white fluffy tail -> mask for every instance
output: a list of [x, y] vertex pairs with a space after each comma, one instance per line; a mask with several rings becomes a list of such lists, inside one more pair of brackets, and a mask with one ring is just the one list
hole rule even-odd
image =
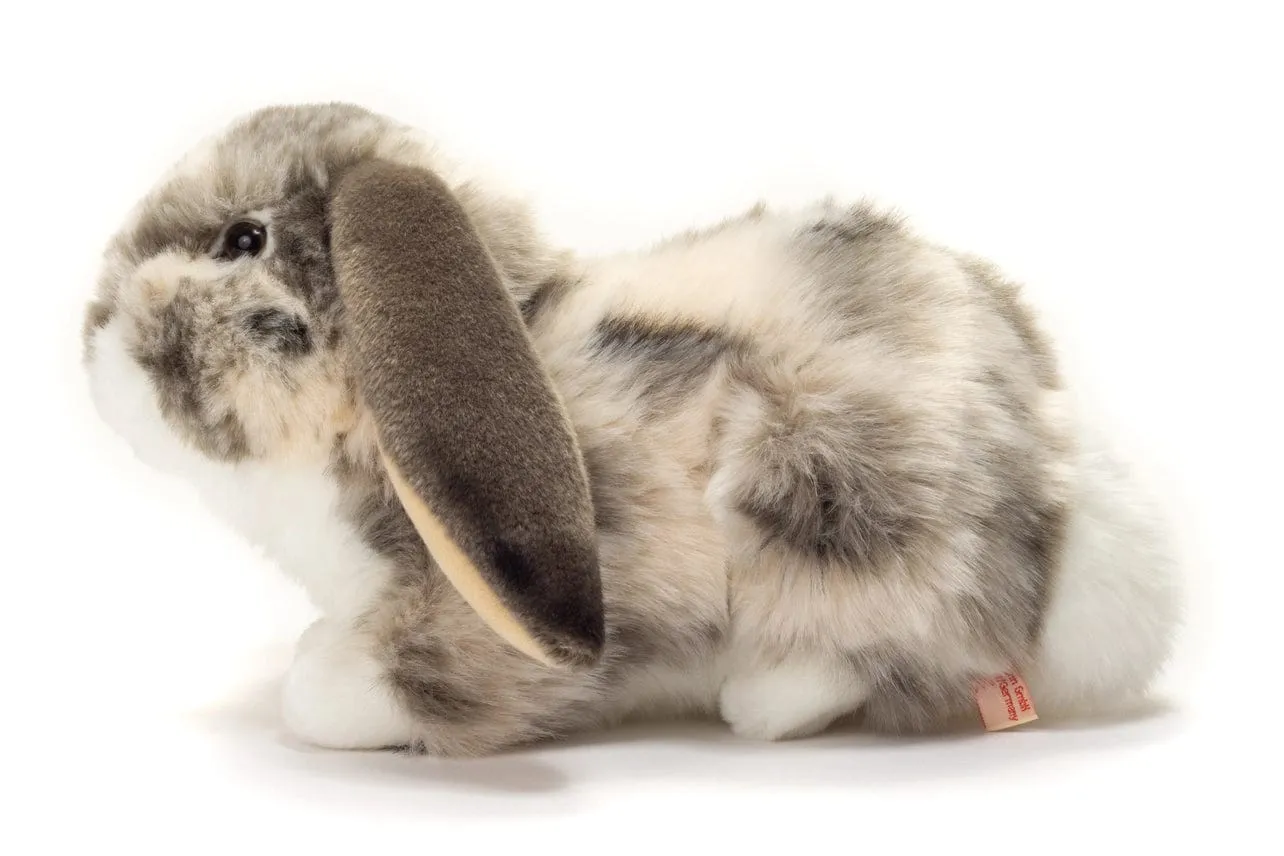
[[1028, 680], [1041, 717], [1052, 718], [1123, 710], [1143, 698], [1168, 660], [1182, 613], [1179, 563], [1161, 509], [1097, 430], [1081, 429], [1078, 434], [1080, 446], [1071, 493], [1072, 508], [1066, 536], [1064, 561], [1052, 590], [1039, 660]]

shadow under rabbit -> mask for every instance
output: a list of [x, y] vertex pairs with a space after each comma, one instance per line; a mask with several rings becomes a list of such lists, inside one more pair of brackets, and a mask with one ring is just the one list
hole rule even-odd
[[223, 758], [259, 784], [315, 793], [318, 800], [348, 800], [361, 791], [376, 791], [379, 805], [388, 811], [438, 809], [455, 814], [540, 813], [559, 806], [569, 809], [607, 789], [675, 782], [720, 784], [730, 782], [753, 788], [841, 787], [856, 790], [1016, 774], [1069, 760], [1089, 764], [1100, 755], [1127, 751], [1172, 738], [1183, 726], [1181, 713], [1162, 701], [1152, 701], [1109, 718], [1039, 721], [1008, 731], [963, 730], [927, 736], [887, 736], [862, 731], [858, 717], [848, 718], [815, 737], [772, 743], [736, 738], [719, 720], [703, 719], [633, 722], [479, 759], [445, 759], [394, 751], [331, 751], [303, 745], [288, 736], [279, 723], [277, 705], [280, 676], [255, 682], [224, 704], [198, 713], [202, 726], [225, 750]]

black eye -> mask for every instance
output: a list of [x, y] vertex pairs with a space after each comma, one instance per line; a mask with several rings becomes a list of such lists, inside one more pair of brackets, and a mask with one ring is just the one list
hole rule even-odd
[[265, 227], [257, 222], [249, 221], [239, 221], [229, 226], [224, 236], [222, 249], [220, 255], [226, 258], [235, 259], [244, 256], [257, 256], [265, 247], [267, 240], [267, 232]]

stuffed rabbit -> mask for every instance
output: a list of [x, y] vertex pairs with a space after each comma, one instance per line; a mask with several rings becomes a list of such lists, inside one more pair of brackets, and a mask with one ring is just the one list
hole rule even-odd
[[1090, 424], [1074, 412], [1053, 350], [1015, 285], [985, 261], [935, 245], [868, 205], [755, 210], [634, 253], [586, 259], [547, 246], [523, 207], [453, 169], [417, 131], [353, 105], [274, 106], [244, 117], [171, 169], [110, 243], [84, 328], [86, 367], [97, 412], [148, 462], [191, 481], [213, 508], [305, 586], [322, 616], [302, 636], [282, 689], [282, 721], [300, 739], [329, 748], [411, 748], [446, 755], [478, 755], [640, 716], [717, 714], [742, 737], [769, 740], [814, 735], [849, 714], [884, 732], [937, 730], [976, 720], [975, 686], [994, 674], [1019, 673], [1044, 718], [1103, 710], [1146, 693], [1168, 657], [1181, 601], [1163, 523]]

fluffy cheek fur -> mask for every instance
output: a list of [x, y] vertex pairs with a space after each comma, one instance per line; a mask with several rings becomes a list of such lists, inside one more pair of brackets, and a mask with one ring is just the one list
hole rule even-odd
[[131, 321], [119, 314], [91, 333], [88, 367], [92, 396], [102, 417], [145, 462], [192, 485], [215, 514], [239, 532], [303, 586], [323, 616], [302, 639], [282, 691], [282, 719], [293, 734], [309, 742], [343, 749], [407, 743], [414, 734], [410, 716], [382, 683], [383, 666], [364, 637], [346, 631], [386, 590], [395, 570], [390, 562], [369, 549], [344, 513], [342, 492], [320, 463], [304, 459], [219, 461], [184, 441], [161, 412], [154, 381], [131, 353]]
[[159, 408], [155, 384], [130, 353], [135, 334], [127, 317], [119, 313], [92, 331], [86, 361], [91, 396], [99, 415], [116, 434], [125, 440], [140, 459], [160, 470], [183, 478], [209, 469], [211, 463], [206, 457], [184, 442], [166, 420]]
[[[305, 587], [317, 606], [329, 616], [352, 616], [367, 608], [386, 584], [390, 571], [386, 561], [370, 551], [345, 517], [340, 487], [325, 473], [336, 435], [359, 422], [340, 381], [341, 356], [323, 349], [320, 329], [310, 335], [316, 342], [307, 353], [287, 353], [240, 327], [243, 318], [267, 305], [292, 307], [261, 284], [228, 275], [213, 263], [158, 257], [123, 284], [110, 304], [93, 314], [87, 339], [86, 364], [91, 395], [100, 416], [146, 464], [189, 483], [218, 516], [258, 546]], [[369, 433], [359, 428], [348, 436], [354, 442]]]
[[230, 265], [170, 252], [146, 261], [117, 291], [115, 307], [107, 320], [115, 324], [112, 334], [148, 377], [163, 418], [196, 448], [215, 459], [234, 461], [256, 458], [287, 459], [325, 454], [338, 434], [353, 428], [355, 411], [333, 320], [312, 317], [306, 306], [250, 264]]

